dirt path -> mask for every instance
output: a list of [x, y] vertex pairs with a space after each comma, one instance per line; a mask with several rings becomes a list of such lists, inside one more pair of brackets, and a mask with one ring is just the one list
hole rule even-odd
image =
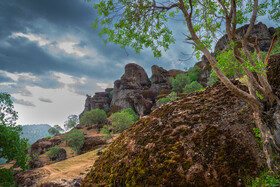
[[44, 177], [42, 178], [38, 184], [38, 185], [44, 183], [57, 180], [60, 179], [67, 179], [84, 178], [85, 176], [90, 170], [92, 166], [95, 161], [99, 156], [97, 154], [98, 151], [104, 149], [104, 147], [103, 147], [96, 150], [74, 157], [67, 159], [63, 161], [59, 162], [49, 165], [47, 165], [41, 168], [37, 169], [39, 173], [40, 171], [44, 173]]

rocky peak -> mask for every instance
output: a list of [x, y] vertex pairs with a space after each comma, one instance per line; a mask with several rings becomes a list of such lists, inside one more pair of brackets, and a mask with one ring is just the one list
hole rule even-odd
[[163, 90], [166, 90], [171, 89], [171, 84], [169, 78], [171, 76], [167, 70], [163, 69], [163, 68], [156, 65], [153, 65], [151, 68], [152, 72], [151, 81], [151, 90], [152, 90], [156, 93], [158, 93]]
[[125, 72], [123, 76], [121, 78], [121, 85], [124, 87], [120, 89], [141, 89], [142, 87], [145, 88], [149, 88], [151, 83], [144, 69], [140, 66], [134, 63], [130, 63], [125, 66]]

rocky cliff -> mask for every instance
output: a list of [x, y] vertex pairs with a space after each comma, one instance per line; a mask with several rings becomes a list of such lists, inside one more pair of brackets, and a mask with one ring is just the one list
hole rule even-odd
[[[247, 177], [255, 176], [262, 167], [264, 162], [258, 143], [253, 131], [254, 126], [252, 113], [245, 103], [236, 97], [221, 83], [217, 83], [212, 87], [208, 88], [203, 92], [198, 92], [186, 95], [175, 101], [170, 102], [155, 110], [149, 115], [141, 119], [133, 125], [119, 137], [95, 163], [83, 182], [81, 186], [96, 186], [100, 185], [109, 186], [211, 186], [244, 186]], [[245, 90], [245, 88], [237, 82], [233, 83]]]

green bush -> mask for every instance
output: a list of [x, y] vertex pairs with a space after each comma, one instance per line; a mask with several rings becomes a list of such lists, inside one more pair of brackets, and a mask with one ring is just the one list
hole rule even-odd
[[74, 129], [71, 131], [63, 137], [63, 140], [67, 142], [66, 143], [70, 146], [72, 150], [76, 152], [78, 154], [79, 154], [82, 147], [84, 143], [84, 135], [82, 131], [75, 129]]
[[51, 138], [51, 136], [45, 136], [45, 138]]
[[90, 111], [84, 113], [80, 120], [80, 124], [86, 125], [88, 126], [94, 124], [100, 124], [106, 121], [107, 119], [106, 112], [104, 110], [98, 109], [94, 109]]
[[122, 132], [126, 129], [136, 121], [138, 120], [138, 116], [135, 113], [131, 108], [126, 108], [128, 109], [125, 109], [120, 112], [115, 113], [110, 116], [109, 119], [111, 121], [112, 125], [112, 130], [117, 133], [121, 133]]
[[57, 157], [57, 156], [59, 152], [59, 150], [60, 148], [56, 146], [55, 147], [51, 147], [49, 151], [47, 152], [46, 153], [48, 157], [52, 160]]
[[36, 152], [34, 155], [33, 153], [33, 158], [39, 158], [39, 156]]
[[280, 186], [280, 176], [278, 175], [274, 175], [269, 171], [264, 171], [260, 173], [258, 177], [252, 178], [247, 180], [246, 183], [247, 183], [246, 186], [259, 187], [275, 187]]
[[189, 70], [185, 73], [179, 74], [173, 79], [171, 79], [172, 90], [180, 92], [182, 92], [182, 91], [186, 84], [190, 84], [194, 81], [198, 81], [200, 68], [197, 66], [193, 66], [195, 67], [189, 68]]
[[105, 137], [104, 135], [103, 140], [107, 140], [113, 137], [112, 136], [112, 135], [108, 126], [106, 125], [105, 125], [101, 128], [100, 132], [101, 134], [105, 134]]
[[54, 125], [56, 126], [52, 127], [48, 130], [49, 134], [56, 136], [56, 135], [61, 134], [59, 133], [63, 131], [63, 129], [58, 125]]
[[169, 102], [170, 100], [167, 98], [160, 98], [162, 99], [158, 99], [156, 103], [157, 106], [160, 106]]
[[203, 89], [204, 87], [196, 81], [194, 81], [190, 84], [187, 84], [184, 89], [184, 93], [191, 93], [196, 91], [199, 90]]
[[135, 112], [134, 110], [130, 108], [125, 108], [127, 109], [123, 109], [121, 112], [125, 113], [129, 113], [128, 114], [133, 116], [133, 120], [136, 121], [140, 118], [139, 117]]
[[114, 92], [115, 91], [112, 91], [114, 90], [110, 91], [109, 96], [109, 97], [111, 100]]
[[167, 98], [171, 101], [176, 100], [181, 97], [178, 97], [176, 92], [172, 92], [165, 98]]
[[4, 169], [6, 168], [0, 170], [0, 186], [4, 186], [3, 187], [5, 186], [10, 187], [15, 186], [13, 172], [12, 173], [12, 168], [8, 169]]

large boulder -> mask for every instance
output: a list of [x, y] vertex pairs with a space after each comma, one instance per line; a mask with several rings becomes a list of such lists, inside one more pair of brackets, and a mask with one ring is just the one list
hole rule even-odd
[[154, 65], [150, 68], [152, 69], [151, 84], [151, 90], [155, 92], [157, 94], [163, 90], [167, 90], [171, 89], [171, 84], [169, 79], [171, 76], [167, 70], [163, 69], [163, 68], [156, 65]]
[[135, 111], [140, 115], [144, 115], [148, 113], [149, 113], [153, 103], [149, 99], [145, 99], [142, 93], [143, 90], [147, 90], [151, 87], [151, 83], [144, 69], [140, 66], [136, 64], [132, 63], [125, 65], [125, 72], [123, 76], [122, 75], [121, 80], [116, 80], [114, 83], [114, 90], [111, 104], [111, 108], [118, 108], [119, 110], [127, 108], [131, 108]]
[[30, 169], [34, 169], [39, 168], [44, 166], [46, 164], [39, 158], [35, 158], [29, 161]]
[[[121, 134], [99, 158], [94, 164], [91, 171], [87, 175], [80, 186], [97, 186], [101, 185], [106, 186], [245, 186], [246, 178], [256, 176], [258, 172], [265, 164], [264, 156], [258, 146], [258, 141], [255, 136], [253, 129], [254, 128], [252, 111], [246, 107], [246, 103], [240, 100], [236, 97], [221, 83], [217, 83], [212, 87], [208, 88], [203, 92], [198, 92], [186, 95], [182, 95], [180, 99], [168, 103], [155, 110], [149, 115], [142, 118]], [[236, 82], [233, 82], [245, 91], [244, 87]]]
[[106, 141], [103, 140], [103, 136], [85, 136], [84, 144], [82, 148], [81, 147], [81, 152], [83, 153], [91, 151], [96, 149], [98, 146], [106, 144]]
[[50, 150], [50, 148], [60, 144], [62, 142], [61, 137], [57, 136], [50, 138], [44, 138], [37, 141], [33, 144], [31, 146], [31, 155], [38, 154], [38, 155], [43, 154], [49, 150]]

